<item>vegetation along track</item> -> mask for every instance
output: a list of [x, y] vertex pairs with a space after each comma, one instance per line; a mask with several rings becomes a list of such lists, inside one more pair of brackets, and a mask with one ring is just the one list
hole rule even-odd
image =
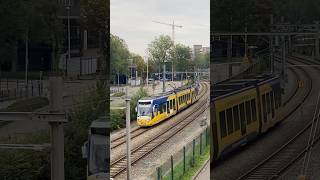
[[[208, 90], [209, 86], [206, 82], [206, 84], [204, 84], [204, 92], [201, 98], [199, 98], [198, 102], [189, 107], [194, 109], [195, 110], [187, 113], [184, 113], [183, 116], [180, 121], [178, 121], [173, 125], [167, 128], [163, 129], [159, 135], [158, 136], [154, 136], [150, 139], [146, 141], [132, 150], [131, 153], [131, 160], [133, 165], [135, 163], [147, 155], [152, 151], [162, 144], [168, 140], [173, 136], [179, 132], [185, 127], [196, 119], [204, 113], [209, 107], [208, 99], [206, 98], [205, 93], [206, 95], [209, 91]], [[126, 156], [124, 155], [111, 163], [110, 174], [113, 179], [115, 177], [126, 170]]]
[[[122, 134], [118, 136], [113, 138], [111, 141], [111, 149], [114, 149], [126, 143], [126, 135], [127, 134], [123, 133]], [[145, 127], [143, 128], [137, 127], [131, 130], [131, 139], [133, 139], [148, 131], [154, 127]], [[200, 84], [201, 88], [201, 93], [199, 95], [199, 99], [203, 97], [206, 93], [206, 87], [205, 83], [202, 83]]]
[[[292, 138], [283, 145], [269, 156], [253, 168], [244, 174], [238, 179], [274, 179], [279, 178], [282, 173], [287, 169], [306, 152], [307, 148], [307, 144], [306, 140], [309, 134], [307, 130], [311, 128], [312, 121], [311, 121]], [[312, 89], [312, 80], [308, 88], [307, 94], [304, 96], [303, 101], [299, 103], [300, 107], [310, 94]], [[310, 81], [311, 79], [310, 74], [307, 74], [305, 70], [303, 70], [307, 76]], [[296, 60], [294, 61], [303, 62], [296, 58], [292, 57], [290, 58]], [[292, 114], [297, 108], [294, 108], [294, 110], [290, 112], [288, 116]], [[318, 141], [320, 137], [318, 133], [316, 140], [314, 142]], [[310, 65], [310, 63], [303, 63]], [[320, 71], [319, 69], [316, 70]]]

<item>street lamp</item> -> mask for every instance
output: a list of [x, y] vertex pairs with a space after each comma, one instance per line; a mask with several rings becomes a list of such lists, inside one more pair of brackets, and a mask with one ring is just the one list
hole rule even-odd
[[66, 64], [65, 74], [67, 77], [68, 73], [68, 69], [67, 71], [68, 67], [68, 61], [70, 61], [70, 40], [71, 42], [70, 37], [70, 13], [71, 7], [71, 3], [70, 1], [72, 0], [69, 0], [68, 3], [68, 5], [66, 5], [66, 9], [68, 13], [67, 17], [69, 18], [67, 18], [68, 22], [68, 59], [66, 59], [65, 66]]

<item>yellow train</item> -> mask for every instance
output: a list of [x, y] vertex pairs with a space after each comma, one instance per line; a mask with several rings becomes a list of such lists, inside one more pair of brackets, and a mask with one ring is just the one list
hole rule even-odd
[[187, 86], [175, 89], [176, 90], [172, 91], [158, 95], [158, 96], [147, 97], [143, 98], [138, 101], [137, 110], [137, 122], [139, 126], [152, 126], [163, 121], [176, 114], [180, 111], [186, 108], [192, 104], [197, 100], [198, 90], [198, 84], [193, 86]]
[[242, 79], [234, 79], [217, 84], [211, 86], [211, 92], [210, 104], [211, 122], [211, 143], [211, 163], [223, 156], [224, 156], [231, 152], [237, 148], [244, 145], [277, 124], [280, 120], [281, 106], [281, 90], [279, 78], [271, 75], [265, 75], [256, 77], [249, 76]]

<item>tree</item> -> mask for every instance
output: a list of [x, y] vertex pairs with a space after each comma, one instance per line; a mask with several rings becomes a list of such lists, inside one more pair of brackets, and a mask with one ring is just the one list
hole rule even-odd
[[114, 80], [117, 75], [119, 78], [119, 75], [128, 74], [128, 70], [130, 53], [126, 44], [125, 41], [117, 36], [113, 35], [110, 35], [110, 61], [111, 65], [110, 66], [111, 72], [111, 76]]
[[203, 53], [199, 54], [195, 57], [195, 66], [199, 68], [209, 68], [210, 66], [210, 53], [201, 54]]
[[146, 63], [143, 58], [139, 55], [137, 54], [131, 53], [131, 56], [133, 60], [133, 63], [137, 65], [137, 68], [138, 76], [141, 75], [142, 75], [142, 78], [145, 78], [146, 70]]
[[156, 67], [153, 68], [155, 69], [159, 69], [159, 74], [161, 70], [161, 64], [172, 61], [172, 53], [174, 46], [174, 44], [169, 35], [161, 35], [150, 43], [148, 46], [149, 59], [151, 60]]
[[17, 55], [17, 50], [19, 41], [25, 43], [26, 39], [31, 43], [38, 43], [52, 45], [53, 50], [56, 55], [52, 56], [56, 58], [59, 51], [59, 46], [61, 43], [60, 39], [62, 30], [62, 26], [61, 22], [57, 19], [57, 6], [56, 2], [52, 1], [42, 0], [32, 0], [28, 1], [20, 0], [15, 1], [1, 1], [0, 6], [2, 7], [2, 11], [0, 13], [0, 32], [1, 30], [0, 41], [1, 45], [0, 50], [0, 61], [1, 69], [7, 70], [11, 68], [12, 71], [15, 71], [16, 67]]
[[174, 50], [174, 58], [175, 70], [178, 71], [186, 71], [188, 66], [189, 66], [191, 59], [191, 51], [190, 47], [186, 46], [182, 44], [176, 44]]

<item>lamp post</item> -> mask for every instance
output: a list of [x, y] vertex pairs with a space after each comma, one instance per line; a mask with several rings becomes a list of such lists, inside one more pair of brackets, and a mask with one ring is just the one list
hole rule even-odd
[[67, 19], [68, 23], [67, 21], [68, 26], [67, 24], [68, 28], [68, 59], [66, 59], [65, 64], [66, 67], [65, 72], [66, 77], [68, 74], [68, 61], [70, 61], [70, 41], [71, 43], [70, 34], [70, 13], [71, 7], [71, 3], [70, 1], [72, 0], [69, 0], [68, 3], [68, 5], [66, 5], [66, 9], [68, 13], [67, 15]]

